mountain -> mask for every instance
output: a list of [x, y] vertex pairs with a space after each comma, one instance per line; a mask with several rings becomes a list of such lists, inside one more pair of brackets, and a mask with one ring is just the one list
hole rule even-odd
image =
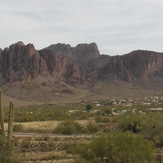
[[154, 52], [152, 51], [138, 50], [122, 55], [117, 56], [101, 55], [96, 44], [97, 43], [84, 44], [80, 44], [75, 47], [72, 47], [68, 44], [53, 44], [41, 50], [36, 50], [33, 44], [24, 45], [24, 43], [20, 41], [9, 46], [9, 48], [5, 48], [4, 50], [0, 49], [0, 86], [3, 92], [7, 95], [21, 100], [43, 102], [50, 102], [73, 101], [87, 99], [96, 99], [130, 97], [134, 97], [152, 95], [162, 95], [163, 85], [163, 53]]

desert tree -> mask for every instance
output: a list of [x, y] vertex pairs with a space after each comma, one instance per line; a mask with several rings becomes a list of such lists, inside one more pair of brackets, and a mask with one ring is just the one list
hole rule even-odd
[[92, 111], [92, 107], [89, 103], [87, 106], [86, 104], [86, 110], [88, 113], [91, 109]]

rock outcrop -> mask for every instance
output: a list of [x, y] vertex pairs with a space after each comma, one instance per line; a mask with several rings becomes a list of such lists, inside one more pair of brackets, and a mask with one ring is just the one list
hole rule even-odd
[[55, 78], [62, 80], [62, 73], [64, 72], [65, 66], [64, 64], [61, 64], [60, 60], [59, 60], [54, 52], [55, 51], [53, 51], [49, 49], [44, 49], [40, 51], [39, 52], [41, 57], [45, 62], [47, 68], [46, 70], [46, 74], [49, 74]]
[[3, 77], [6, 81], [7, 82], [13, 82], [19, 80], [24, 80], [30, 76], [32, 77], [30, 78], [35, 78], [36, 76], [40, 74], [40, 75], [45, 76], [47, 72], [47, 68], [45, 62], [41, 56], [40, 56], [38, 51], [36, 51], [34, 45], [32, 44], [25, 45], [21, 42], [19, 42], [17, 43], [12, 45], [8, 48], [6, 48], [2, 51], [1, 56], [1, 65], [2, 65], [1, 69], [2, 79]]
[[118, 76], [122, 80], [130, 82], [131, 81], [135, 78], [146, 78], [159, 77], [163, 77], [163, 53], [159, 53], [150, 51], [137, 50], [125, 55], [119, 56], [113, 56], [104, 66], [100, 71], [100, 77], [104, 77], [103, 78], [110, 74], [114, 74]]

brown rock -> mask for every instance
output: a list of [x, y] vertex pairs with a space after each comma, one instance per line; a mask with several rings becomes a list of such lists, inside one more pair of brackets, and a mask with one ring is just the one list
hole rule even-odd
[[101, 76], [105, 76], [112, 73], [112, 74], [116, 74], [120, 79], [127, 81], [133, 81], [131, 80], [135, 77], [141, 78], [158, 77], [162, 77], [163, 63], [163, 54], [150, 51], [146, 51], [138, 50], [139, 51], [134, 51], [128, 54], [121, 56], [113, 56], [101, 70]]
[[87, 83], [91, 80], [95, 81], [101, 79], [106, 80], [110, 80], [112, 75], [124, 81], [130, 82], [134, 79], [139, 78], [163, 78], [163, 54], [155, 52], [149, 51], [138, 50], [121, 56], [114, 56], [100, 55], [97, 45], [95, 43], [87, 44], [79, 44], [74, 48], [67, 44], [60, 44], [52, 45], [47, 48], [37, 51], [33, 44], [24, 45], [24, 43], [20, 41], [12, 45], [8, 48], [3, 49], [5, 50], [0, 49], [0, 71], [1, 77], [7, 81], [5, 82], [23, 81], [24, 83], [27, 81], [29, 82], [33, 79], [40, 75], [44, 77], [51, 75], [55, 79], [69, 83], [67, 84], [83, 83]]
[[8, 48], [5, 48], [3, 52], [2, 51], [1, 60], [2, 66], [1, 70], [2, 74], [2, 77], [6, 79], [6, 81], [11, 82], [15, 81], [16, 80], [25, 79], [24, 74], [31, 74], [27, 76], [29, 77], [30, 76], [34, 78], [39, 74], [43, 75], [44, 77], [47, 73], [47, 69], [46, 65], [44, 61], [40, 56], [38, 52], [37, 52], [32, 44], [28, 44], [26, 47], [22, 42], [18, 42], [18, 43], [12, 45]]
[[49, 49], [44, 49], [39, 52], [41, 57], [43, 58], [47, 66], [47, 69], [51, 76], [53, 76], [55, 78], [62, 80], [62, 74], [64, 70], [65, 65], [64, 64], [66, 63], [61, 63], [61, 62], [57, 57], [55, 54], [55, 52]]

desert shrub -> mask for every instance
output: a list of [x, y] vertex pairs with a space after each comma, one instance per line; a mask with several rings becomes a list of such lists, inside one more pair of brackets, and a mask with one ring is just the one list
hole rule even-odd
[[56, 148], [55, 143], [53, 140], [49, 139], [46, 141], [39, 141], [37, 144], [37, 151], [42, 151], [43, 152], [47, 151], [51, 151], [55, 149]]
[[29, 151], [31, 150], [31, 140], [29, 139], [23, 139], [21, 143], [20, 144], [20, 148], [22, 152]]
[[112, 110], [107, 108], [103, 110], [105, 111], [104, 112], [108, 115], [109, 115], [113, 112], [110, 111]]
[[74, 120], [82, 120], [87, 119], [87, 114], [82, 111], [78, 111], [71, 113], [71, 118]]
[[86, 152], [89, 147], [89, 145], [85, 143], [72, 143], [74, 144], [69, 144], [71, 145], [67, 146], [66, 151], [67, 153], [75, 155], [78, 154], [85, 153], [85, 150]]
[[146, 117], [146, 115], [138, 114], [125, 114], [117, 116], [118, 118], [117, 123], [118, 121], [118, 128], [123, 131], [130, 131], [134, 133], [139, 133], [141, 131], [142, 127], [142, 122]]
[[158, 146], [159, 146], [162, 144], [163, 132], [163, 122], [162, 124], [163, 115], [161, 114], [156, 114], [152, 113], [154, 114], [141, 115], [143, 114], [125, 114], [120, 116], [119, 119], [118, 124], [118, 128], [122, 131], [129, 131], [135, 133], [139, 133], [143, 135], [146, 139], [151, 140]]
[[82, 132], [88, 134], [96, 133], [100, 130], [99, 125], [91, 123], [88, 124], [88, 125], [83, 128]]
[[102, 116], [99, 115], [95, 116], [94, 120], [95, 118], [95, 122], [99, 123], [102, 122], [103, 123], [110, 122], [110, 117], [108, 116]]
[[105, 135], [103, 134], [97, 137], [95, 137], [88, 143], [81, 144], [81, 143], [70, 147], [67, 151], [68, 152], [74, 154], [78, 154], [83, 158], [88, 161], [92, 163], [121, 163], [125, 162], [126, 163], [134, 162], [137, 163], [149, 162], [153, 160], [155, 148], [153, 142], [149, 141], [145, 141], [142, 135], [135, 134], [127, 132], [123, 133], [124, 132], [113, 132]]
[[21, 163], [21, 159], [20, 158], [16, 158], [15, 156], [14, 149], [13, 151], [14, 147], [12, 145], [9, 149], [7, 146], [7, 141], [5, 141], [5, 139], [1, 137], [0, 138], [0, 162], [3, 163]]
[[140, 133], [146, 138], [153, 141], [156, 145], [157, 146], [161, 146], [162, 148], [163, 144], [163, 122], [162, 124], [163, 115], [161, 114], [152, 114], [148, 115], [142, 122], [141, 125], [142, 125]]
[[80, 124], [72, 120], [66, 120], [64, 121], [57, 125], [57, 126], [53, 132], [53, 133], [62, 134], [69, 135], [74, 134], [81, 133], [82, 128]]
[[16, 132], [20, 132], [24, 131], [24, 128], [22, 124], [14, 124], [13, 127], [13, 131]]

